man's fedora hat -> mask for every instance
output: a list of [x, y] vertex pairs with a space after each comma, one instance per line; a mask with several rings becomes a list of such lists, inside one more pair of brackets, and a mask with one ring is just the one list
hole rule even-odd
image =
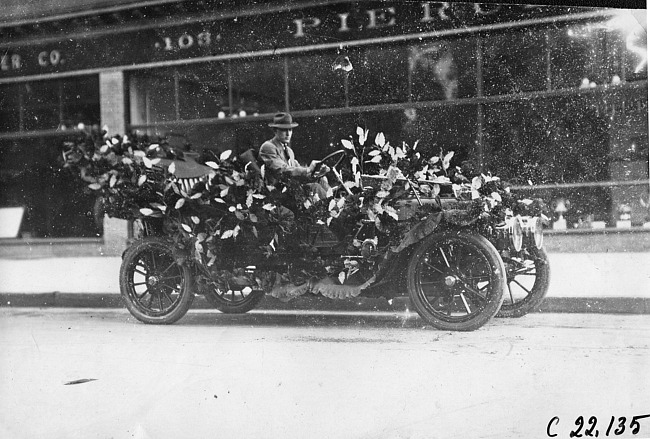
[[288, 113], [277, 113], [274, 117], [272, 123], [269, 123], [269, 127], [284, 129], [291, 129], [299, 125], [292, 121], [292, 116]]

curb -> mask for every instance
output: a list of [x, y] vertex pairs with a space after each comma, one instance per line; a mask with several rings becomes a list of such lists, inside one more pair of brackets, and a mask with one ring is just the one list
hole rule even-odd
[[[298, 297], [285, 303], [271, 297], [265, 297], [256, 308], [262, 310], [307, 310], [338, 311], [374, 311], [395, 312], [406, 311], [409, 307], [409, 298], [395, 298], [392, 303], [380, 298], [360, 298], [344, 300], [337, 300], [316, 296]], [[112, 293], [103, 294], [89, 293], [70, 293], [55, 292], [30, 294], [22, 293], [0, 293], [0, 307], [43, 307], [72, 308], [124, 308], [121, 295]], [[603, 298], [575, 297], [548, 297], [536, 312], [547, 313], [583, 313], [606, 314], [650, 314], [650, 298], [612, 297]], [[211, 305], [201, 296], [196, 296], [192, 306], [193, 309], [212, 309]]]

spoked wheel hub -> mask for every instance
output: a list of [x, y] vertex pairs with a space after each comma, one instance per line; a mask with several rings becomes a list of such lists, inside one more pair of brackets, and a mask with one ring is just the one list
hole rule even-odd
[[152, 275], [147, 278], [147, 285], [153, 287], [157, 285], [160, 281], [160, 278], [157, 276]]
[[459, 279], [455, 276], [453, 275], [449, 275], [447, 276], [446, 276], [444, 281], [446, 286], [448, 287], [452, 287], [455, 286], [458, 280]]

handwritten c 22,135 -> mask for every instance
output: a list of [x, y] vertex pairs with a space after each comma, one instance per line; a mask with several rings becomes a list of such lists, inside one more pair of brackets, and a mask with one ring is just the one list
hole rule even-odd
[[[602, 437], [619, 436], [626, 432], [636, 435], [640, 433], [641, 427], [639, 420], [650, 417], [650, 413], [643, 415], [637, 415], [630, 418], [629, 423], [627, 417], [623, 416], [618, 417], [612, 416], [601, 424], [602, 428], [599, 428], [599, 421], [596, 416], [592, 416], [587, 419], [582, 416], [578, 416], [573, 423], [574, 427], [568, 431], [568, 438], [595, 437]], [[556, 416], [548, 421], [546, 432], [548, 437], [553, 438], [558, 437], [562, 437], [562, 427], [560, 417]]]

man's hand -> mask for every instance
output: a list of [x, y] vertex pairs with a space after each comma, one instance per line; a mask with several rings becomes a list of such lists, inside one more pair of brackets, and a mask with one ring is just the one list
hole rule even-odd
[[321, 177], [328, 173], [331, 169], [330, 170], [329, 166], [325, 165], [320, 161], [316, 160], [313, 160], [310, 165], [308, 169], [309, 169], [310, 176], [311, 175], [316, 178]]

